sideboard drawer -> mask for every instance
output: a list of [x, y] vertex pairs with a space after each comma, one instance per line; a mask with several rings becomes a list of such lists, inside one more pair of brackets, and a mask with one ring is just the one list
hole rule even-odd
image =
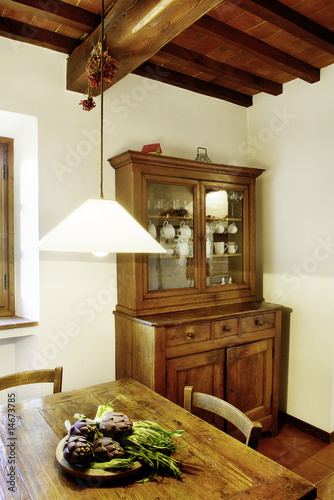
[[166, 347], [171, 346], [201, 341], [210, 340], [211, 337], [210, 332], [210, 322], [204, 323], [196, 323], [192, 324], [182, 325], [171, 327], [166, 328]]
[[225, 337], [230, 336], [237, 335], [238, 318], [232, 318], [230, 319], [226, 319], [214, 322], [214, 338], [216, 339]]
[[258, 331], [268, 329], [275, 328], [275, 312], [259, 314], [241, 318], [241, 333], [246, 333], [254, 331]]

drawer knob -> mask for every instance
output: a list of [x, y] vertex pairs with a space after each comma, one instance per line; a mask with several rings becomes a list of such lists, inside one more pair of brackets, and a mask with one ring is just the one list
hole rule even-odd
[[186, 336], [189, 338], [194, 338], [195, 336], [196, 335], [192, 332], [187, 332]]
[[263, 321], [261, 320], [256, 319], [255, 321], [255, 325], [258, 326], [262, 326], [263, 325]]
[[224, 325], [223, 330], [229, 332], [231, 331], [231, 326], [229, 325]]

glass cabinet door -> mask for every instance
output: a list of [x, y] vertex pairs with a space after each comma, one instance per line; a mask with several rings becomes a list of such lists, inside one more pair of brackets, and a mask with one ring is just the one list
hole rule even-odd
[[194, 243], [194, 227], [195, 193], [197, 186], [192, 181], [184, 185], [174, 184], [166, 184], [159, 182], [147, 182], [147, 227], [149, 232], [166, 250], [166, 254], [148, 254], [148, 292], [160, 290], [187, 288], [195, 286]]
[[206, 286], [227, 285], [244, 282], [244, 266], [243, 251], [244, 243], [243, 206], [244, 192], [237, 188], [225, 188], [221, 186], [207, 185], [205, 188], [205, 219], [206, 225], [205, 230], [206, 278]]

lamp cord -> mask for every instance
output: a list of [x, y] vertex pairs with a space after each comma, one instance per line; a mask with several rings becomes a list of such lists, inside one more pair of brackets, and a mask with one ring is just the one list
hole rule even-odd
[[101, 0], [101, 109], [100, 120], [101, 148], [100, 171], [100, 195], [101, 199], [104, 199], [103, 186], [103, 106], [103, 93], [104, 88], [103, 83], [104, 73], [103, 75], [104, 52], [104, 47], [105, 43], [104, 36], [104, 0]]

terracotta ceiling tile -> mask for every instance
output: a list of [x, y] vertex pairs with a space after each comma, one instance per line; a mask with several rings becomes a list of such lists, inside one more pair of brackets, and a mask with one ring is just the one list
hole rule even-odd
[[269, 23], [264, 21], [262, 24], [260, 24], [249, 30], [248, 30], [247, 34], [261, 40], [266, 39], [270, 36], [273, 35], [277, 34], [281, 29]]
[[260, 25], [264, 23], [263, 19], [260, 18], [252, 14], [245, 11], [241, 14], [241, 15], [230, 21], [228, 24], [243, 32], [247, 32], [253, 28]]
[[278, 32], [274, 33], [268, 37], [262, 40], [264, 41], [270, 45], [277, 48], [280, 48], [297, 39], [296, 38], [296, 37], [284, 31], [280, 30]]
[[176, 44], [188, 49], [192, 48], [192, 47], [205, 38], [206, 35], [203, 34], [190, 28], [185, 30], [174, 38], [172, 41]]
[[206, 55], [213, 52], [221, 46], [221, 41], [216, 38], [212, 36], [205, 36], [202, 40], [192, 46], [192, 50], [193, 50], [200, 53], [201, 54]]
[[[314, 14], [320, 10], [332, 5], [332, 1], [330, 0], [302, 0], [304, 1], [297, 2], [293, 7], [295, 10], [308, 17], [312, 16]], [[286, 1], [281, 2], [286, 4]]]
[[244, 13], [244, 10], [228, 2], [226, 2], [221, 5], [215, 9], [211, 11], [208, 15], [224, 23], [229, 24], [231, 20], [232, 20], [241, 15]]
[[13, 9], [7, 8], [4, 11], [3, 16], [10, 19], [24, 23], [29, 24], [30, 24], [34, 16], [29, 14], [19, 12]]
[[240, 51], [241, 50], [235, 47], [226, 45], [222, 45], [222, 46], [211, 52], [208, 56], [213, 59], [217, 61], [223, 62], [227, 62], [229, 59]]
[[[306, 50], [310, 48], [310, 45], [302, 40], [298, 39], [295, 39], [295, 40], [288, 43], [281, 47], [282, 49], [283, 50], [289, 54], [294, 56], [295, 57], [301, 58], [301, 53]], [[316, 50], [316, 48], [313, 49]]]
[[[242, 69], [249, 72], [249, 73], [258, 74], [259, 70], [264, 66], [268, 64], [264, 61], [258, 58], [250, 60], [249, 62], [245, 63]], [[230, 60], [229, 63], [231, 63], [232, 64]]]
[[269, 79], [274, 77], [273, 76], [273, 75], [277, 75], [277, 69], [275, 66], [267, 64], [268, 65], [265, 65], [257, 71], [258, 76], [262, 76]]
[[[227, 76], [222, 76], [213, 79], [213, 83], [214, 83], [221, 86], [230, 86], [232, 83], [231, 79]], [[234, 82], [234, 86], [238, 86], [239, 84], [238, 82]]]
[[299, 53], [299, 57], [303, 60], [316, 67], [321, 68], [330, 64], [334, 63], [334, 55], [328, 54], [317, 48], [311, 46]]
[[250, 64], [254, 61], [254, 57], [252, 54], [248, 53], [245, 51], [239, 51], [239, 52], [231, 57], [228, 61], [228, 63], [236, 67], [238, 67], [244, 69], [245, 65]]
[[332, 3], [332, 5], [328, 7], [323, 9], [311, 16], [310, 16], [312, 20], [323, 26], [327, 27], [329, 30], [334, 24], [334, 6]]

